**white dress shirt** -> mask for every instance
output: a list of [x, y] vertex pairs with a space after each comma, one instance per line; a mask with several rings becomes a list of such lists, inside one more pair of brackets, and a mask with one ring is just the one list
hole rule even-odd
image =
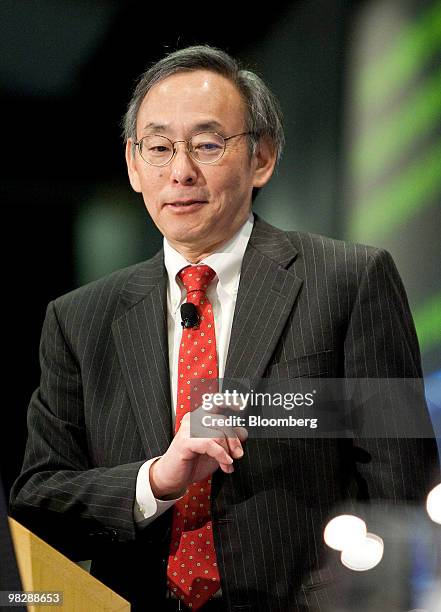
[[[243, 258], [253, 227], [254, 218], [252, 214], [236, 234], [216, 252], [208, 256], [198, 263], [210, 266], [217, 273], [207, 289], [207, 295], [212, 305], [214, 317], [218, 363], [218, 377], [223, 379], [228, 350]], [[168, 278], [167, 293], [168, 339], [171, 397], [171, 408], [173, 427], [175, 422], [176, 410], [177, 382], [179, 347], [182, 334], [180, 307], [186, 300], [186, 290], [177, 275], [182, 268], [192, 264], [173, 248], [164, 236], [164, 260]], [[141, 528], [149, 524], [175, 503], [177, 499], [164, 501], [155, 498], [151, 489], [149, 477], [150, 466], [159, 457], [154, 457], [145, 462], [138, 472], [134, 513], [135, 520]]]

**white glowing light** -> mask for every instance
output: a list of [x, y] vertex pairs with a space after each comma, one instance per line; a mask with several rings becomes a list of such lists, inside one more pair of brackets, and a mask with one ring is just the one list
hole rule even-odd
[[353, 543], [362, 540], [366, 537], [367, 529], [365, 522], [360, 518], [353, 515], [340, 515], [331, 520], [327, 525], [324, 531], [324, 539], [327, 545], [333, 549], [341, 551], [347, 546]]
[[343, 565], [352, 570], [357, 571], [366, 571], [371, 569], [377, 565], [382, 559], [384, 550], [384, 544], [382, 539], [378, 536], [372, 533], [367, 533], [365, 538], [351, 544], [344, 548], [341, 554], [341, 561]]
[[426, 508], [431, 520], [441, 525], [441, 484], [439, 484], [429, 493], [427, 499], [426, 504]]

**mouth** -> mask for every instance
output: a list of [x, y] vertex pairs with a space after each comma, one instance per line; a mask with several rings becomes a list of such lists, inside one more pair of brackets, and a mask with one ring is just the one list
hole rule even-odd
[[171, 210], [177, 211], [188, 212], [199, 209], [202, 205], [207, 204], [207, 201], [197, 200], [181, 200], [183, 201], [169, 202], [165, 203], [164, 206]]

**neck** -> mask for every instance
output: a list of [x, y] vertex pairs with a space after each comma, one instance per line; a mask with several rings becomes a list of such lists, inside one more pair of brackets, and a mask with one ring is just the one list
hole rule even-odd
[[188, 261], [193, 264], [197, 264], [205, 258], [217, 251], [224, 244], [232, 237], [227, 240], [223, 240], [207, 245], [189, 245], [169, 240], [171, 246], [183, 256]]
[[205, 258], [214, 253], [219, 251], [221, 247], [233, 238], [244, 224], [248, 217], [249, 213], [248, 211], [246, 216], [235, 224], [234, 230], [228, 237], [212, 242], [205, 242], [197, 244], [195, 243], [188, 243], [176, 241], [167, 238], [171, 246], [177, 251], [189, 262], [193, 264], [197, 264]]

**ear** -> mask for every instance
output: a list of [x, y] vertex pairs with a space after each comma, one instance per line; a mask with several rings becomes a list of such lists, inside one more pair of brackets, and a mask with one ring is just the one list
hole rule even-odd
[[133, 140], [129, 138], [126, 144], [125, 155], [129, 178], [132, 187], [136, 192], [141, 193], [141, 183], [137, 167], [137, 161], [136, 157], [137, 153], [135, 148], [133, 145]]
[[268, 182], [272, 175], [275, 167], [276, 159], [276, 149], [272, 141], [266, 137], [262, 137], [258, 143], [256, 152], [253, 159], [255, 166], [253, 181], [253, 187], [261, 188]]

